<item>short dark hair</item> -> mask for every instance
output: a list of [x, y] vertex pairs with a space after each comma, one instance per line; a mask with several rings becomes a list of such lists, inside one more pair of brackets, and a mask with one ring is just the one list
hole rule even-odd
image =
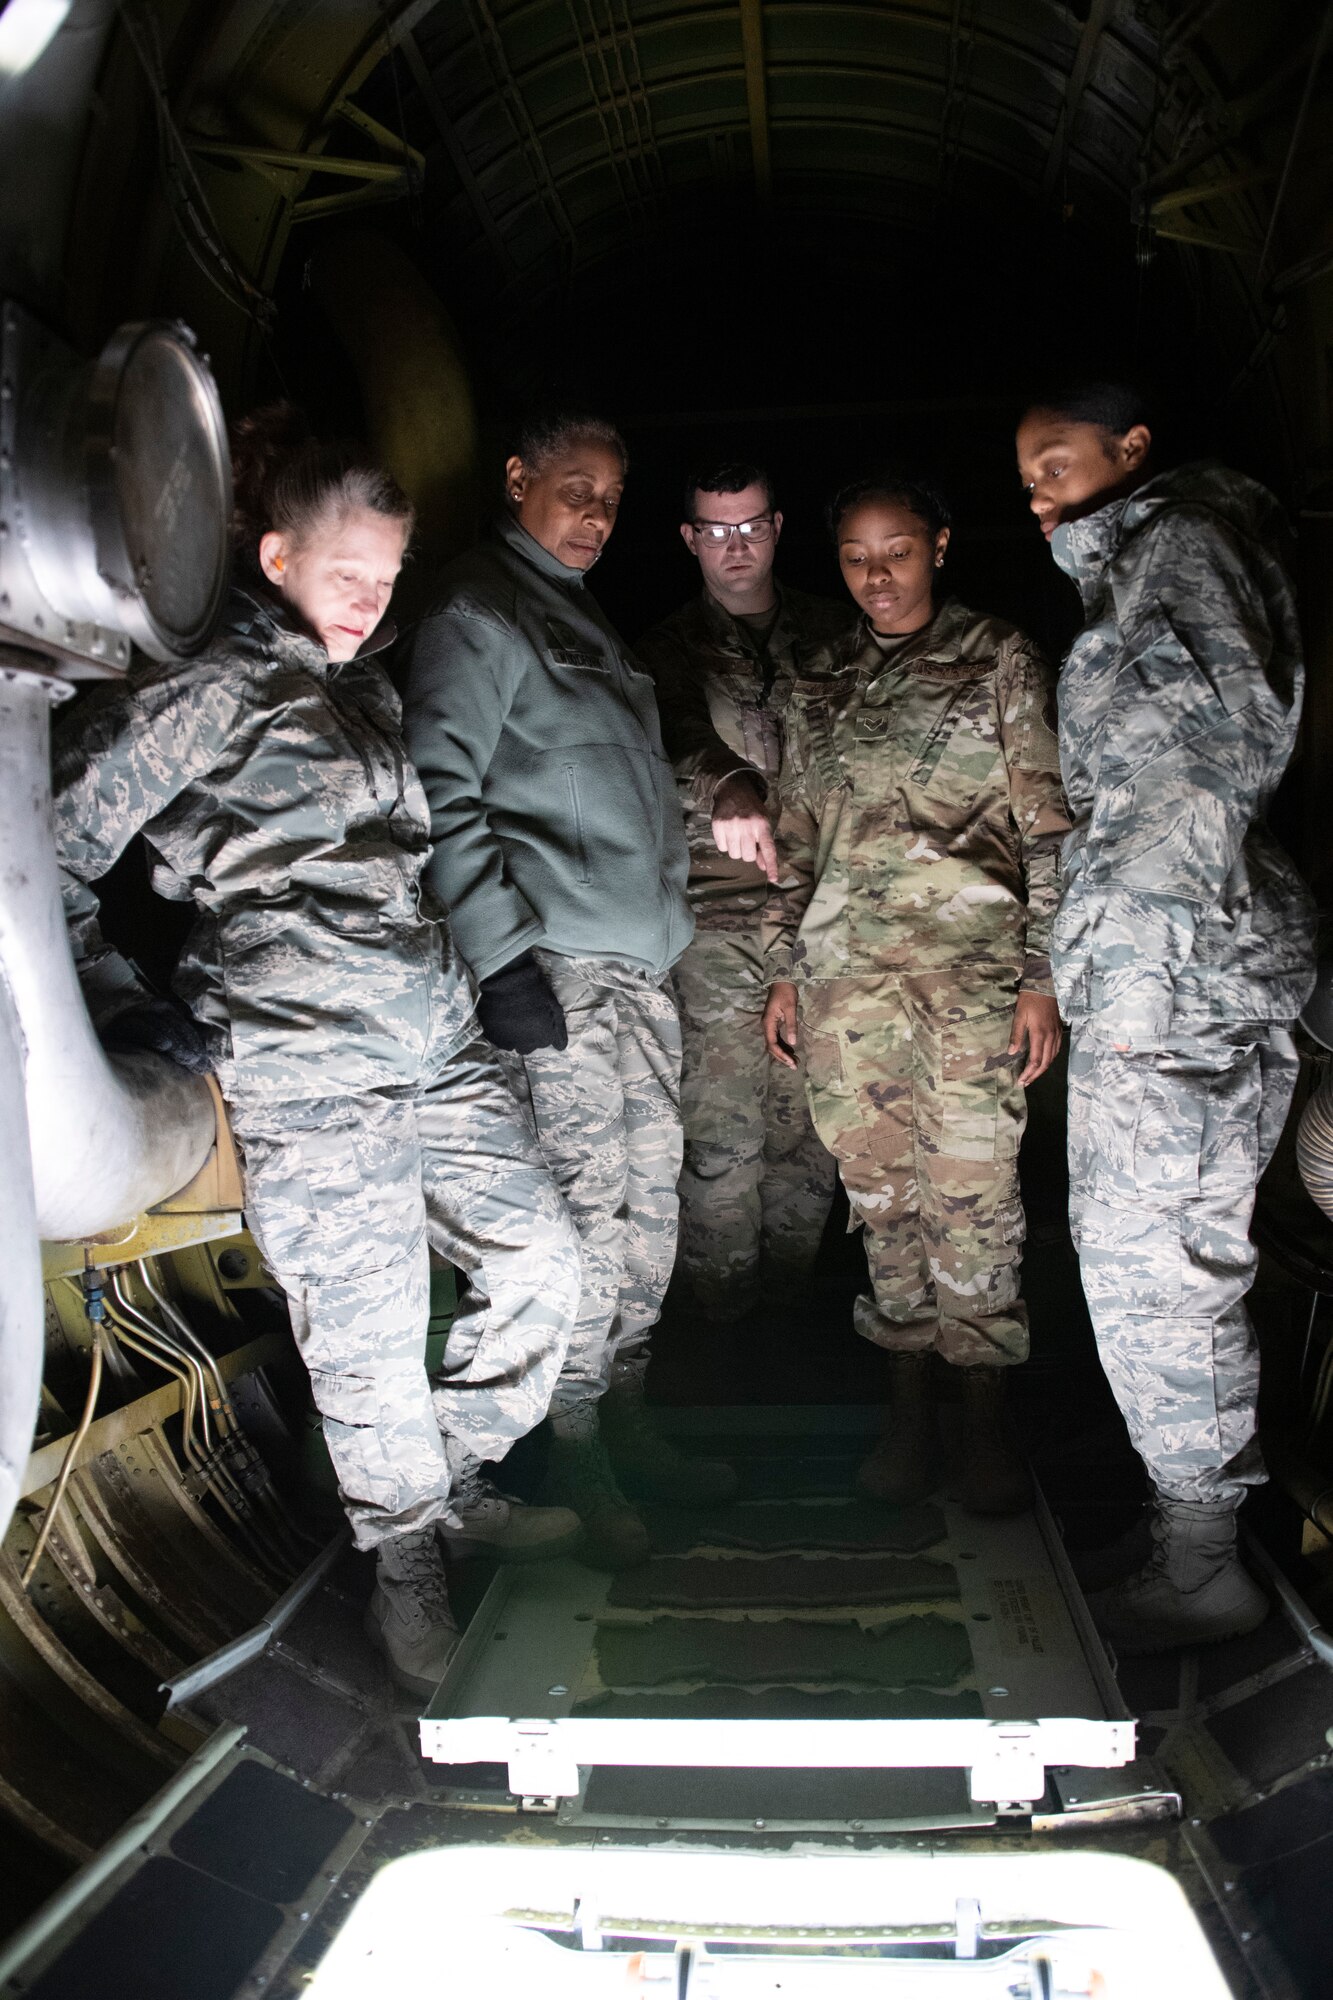
[[706, 462], [689, 473], [685, 484], [683, 500], [683, 520], [694, 520], [696, 493], [701, 493], [737, 494], [756, 484], [762, 485], [766, 495], [766, 507], [769, 512], [776, 511], [776, 497], [772, 481], [766, 469], [747, 461], [738, 459], [719, 462]]
[[1091, 424], [1116, 436], [1123, 436], [1136, 425], [1154, 428], [1154, 415], [1150, 399], [1141, 385], [1126, 378], [1108, 377], [1069, 381], [1030, 395], [1024, 407], [1025, 416], [1036, 410], [1047, 411], [1070, 422]]
[[511, 450], [530, 470], [539, 471], [553, 457], [578, 442], [593, 441], [617, 453], [626, 472], [629, 466], [629, 453], [623, 435], [611, 420], [594, 412], [577, 408], [559, 407], [535, 412], [518, 426]]
[[845, 484], [829, 502], [826, 513], [830, 534], [836, 544], [841, 525], [848, 512], [866, 500], [882, 500], [900, 504], [921, 519], [932, 537], [952, 525], [952, 509], [946, 496], [932, 483], [912, 473], [888, 468]]

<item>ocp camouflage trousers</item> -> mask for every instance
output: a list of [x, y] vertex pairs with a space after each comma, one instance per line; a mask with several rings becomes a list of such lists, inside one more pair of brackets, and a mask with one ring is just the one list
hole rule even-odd
[[[437, 1080], [418, 1091], [272, 1104], [232, 1103], [233, 1129], [243, 1152], [246, 1219], [287, 1301], [347, 1513], [360, 1548], [448, 1517], [451, 1459], [498, 1459], [544, 1416], [568, 1346], [581, 1288], [578, 1243], [570, 1218], [490, 1047], [478, 1038], [447, 1062]], [[467, 1284], [434, 1382], [425, 1373], [425, 1343], [429, 1306], [428, 1245], [466, 1274]]]
[[1266, 1477], [1254, 1429], [1260, 1358], [1245, 1304], [1257, 1260], [1249, 1234], [1256, 1185], [1278, 1142], [1291, 1100], [1299, 1061], [1288, 1033], [1266, 1028], [1241, 1045], [1218, 1034], [1150, 1052], [1123, 1054], [1096, 1042], [1077, 1024], [1072, 1033], [1069, 1069], [1069, 1151], [1072, 1227], [1100, 1357], [1135, 1446], [1159, 1492], [1184, 1502], [1239, 1505], [1247, 1489]]
[[582, 1250], [583, 1290], [565, 1364], [551, 1401], [555, 1412], [600, 1398], [609, 1383], [612, 1362], [646, 1369], [649, 1333], [658, 1316], [675, 1257], [682, 1140], [679, 1101], [681, 1049], [679, 1023], [669, 981], [611, 959], [566, 957], [540, 950], [538, 957], [564, 1010], [569, 1037], [566, 1050], [543, 1049], [526, 1056], [500, 1052], [515, 1094], [531, 1113], [543, 1156], [569, 1208]]
[[1016, 1081], [1019, 1064], [1008, 1052], [1016, 996], [993, 981], [967, 986], [937, 971], [917, 976], [885, 974], [808, 981], [800, 987], [799, 1032], [815, 1129], [838, 1163], [855, 1224], [863, 1222], [874, 1298], [857, 1300], [853, 1321], [862, 1335], [893, 1351], [936, 1348], [954, 1366], [1009, 1365], [1027, 1358], [1027, 1314], [1018, 1294], [1024, 1220], [1016, 1158], [1026, 1120], [1025, 1093]]
[[680, 1261], [702, 1306], [715, 1313], [739, 1316], [756, 1298], [761, 1257], [769, 1274], [780, 1281], [806, 1276], [814, 1263], [836, 1184], [836, 1163], [817, 1136], [810, 1117], [802, 1075], [770, 1060], [761, 1025], [769, 985], [757, 934], [697, 931], [674, 973], [683, 1041], [681, 1103], [685, 1154], [680, 1181]]

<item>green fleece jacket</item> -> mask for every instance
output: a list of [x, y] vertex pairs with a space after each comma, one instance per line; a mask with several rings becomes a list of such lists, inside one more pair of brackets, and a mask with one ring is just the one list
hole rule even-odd
[[685, 895], [689, 855], [675, 779], [664, 754], [652, 680], [638, 668], [584, 584], [582, 573], [562, 565], [507, 514], [445, 572], [438, 601], [406, 641], [405, 733], [429, 802], [434, 848], [428, 879], [450, 912], [454, 941], [479, 981], [534, 946], [572, 957], [612, 957], [664, 974], [688, 944], [694, 927]]

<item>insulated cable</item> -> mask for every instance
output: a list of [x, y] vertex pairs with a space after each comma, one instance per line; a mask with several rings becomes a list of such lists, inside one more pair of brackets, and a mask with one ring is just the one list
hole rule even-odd
[[84, 1273], [81, 1289], [84, 1307], [92, 1330], [92, 1341], [89, 1384], [82, 1414], [64, 1455], [52, 1498], [48, 1505], [32, 1552], [21, 1574], [21, 1583], [24, 1590], [29, 1588], [53, 1526], [73, 1470], [77, 1454], [92, 1424], [100, 1389], [103, 1367], [102, 1322], [105, 1316], [105, 1306], [99, 1272], [87, 1268]]

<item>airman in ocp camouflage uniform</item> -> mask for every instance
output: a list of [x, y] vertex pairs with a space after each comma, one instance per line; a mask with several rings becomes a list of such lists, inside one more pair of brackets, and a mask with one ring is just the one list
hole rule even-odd
[[1019, 429], [1020, 468], [1058, 563], [1080, 588], [1086, 621], [1063, 666], [1059, 689], [1061, 758], [1075, 825], [1065, 849], [1064, 890], [1051, 941], [1056, 987], [1070, 1027], [1070, 1213], [1102, 1363], [1157, 1492], [1156, 1548], [1149, 1568], [1093, 1601], [1101, 1623], [1121, 1652], [1224, 1637], [1260, 1622], [1267, 1603], [1235, 1559], [1235, 1509], [1264, 1474], [1254, 1430], [1259, 1356], [1244, 1302], [1257, 1261], [1248, 1235], [1256, 1183], [1281, 1134], [1298, 1067], [1289, 1030], [1314, 983], [1310, 900], [1264, 819], [1295, 742], [1303, 681], [1300, 633], [1280, 554], [1281, 519], [1272, 496], [1240, 474], [1201, 464], [1147, 478], [1148, 430], [1127, 392], [1096, 384], [1061, 404], [1035, 406]]
[[[995, 1446], [1001, 1371], [1027, 1357], [1027, 1316], [1018, 1291], [1024, 1223], [1016, 1163], [1026, 1112], [1015, 1048], [1016, 1005], [1040, 995], [1055, 1033], [1047, 939], [1057, 897], [1059, 844], [1068, 826], [1058, 778], [1051, 675], [1034, 646], [1015, 627], [948, 600], [933, 613], [926, 583], [919, 629], [882, 637], [874, 627], [875, 598], [853, 638], [796, 687], [789, 706], [777, 836], [784, 877], [765, 924], [773, 980], [795, 982], [810, 1104], [818, 1133], [837, 1158], [856, 1222], [864, 1223], [874, 1296], [857, 1301], [855, 1327], [894, 1356], [891, 1428], [859, 1477], [865, 1490], [900, 1501], [928, 1487], [937, 1468], [925, 1365], [932, 1349], [959, 1369], [970, 1414], [969, 1500], [979, 1511], [1008, 1511], [1026, 1500], [1026, 1480]], [[897, 543], [914, 550], [934, 524], [877, 491], [842, 515], [839, 536], [870, 539], [883, 500], [886, 624], [901, 592], [894, 580]], [[840, 539], [840, 556], [855, 590], [862, 541]], [[778, 985], [767, 1018], [781, 1048], [784, 1004]]]
[[[338, 666], [268, 600], [234, 591], [222, 633], [199, 660], [138, 670], [80, 703], [56, 740], [56, 835], [72, 941], [90, 1011], [100, 1028], [131, 1017], [146, 997], [136, 971], [102, 939], [93, 884], [143, 831], [158, 892], [199, 911], [175, 987], [203, 1031], [243, 1155], [246, 1218], [287, 1300], [356, 1542], [391, 1565], [407, 1550], [426, 1582], [435, 1523], [491, 1540], [554, 1524], [566, 1547], [577, 1527], [572, 1515], [509, 1507], [479, 1479], [479, 1461], [497, 1459], [544, 1415], [567, 1348], [580, 1288], [579, 1249], [569, 1217], [476, 1018], [446, 924], [422, 902], [421, 874], [430, 852], [427, 802], [402, 746], [398, 700], [377, 661], [363, 655]], [[436, 1380], [425, 1373], [429, 1247], [460, 1267], [469, 1282]]]
[[[761, 1276], [773, 1301], [798, 1301], [817, 1254], [836, 1181], [836, 1164], [813, 1130], [800, 1074], [770, 1060], [760, 1028], [768, 987], [760, 927], [769, 884], [761, 862], [726, 852], [716, 836], [714, 810], [725, 787], [749, 786], [753, 808], [775, 796], [783, 742], [782, 714], [797, 675], [821, 647], [846, 633], [852, 621], [848, 608], [777, 584], [771, 573], [782, 516], [774, 513], [765, 477], [756, 467], [728, 465], [688, 481], [686, 534], [705, 577], [701, 594], [638, 640], [635, 651], [656, 682], [664, 743], [681, 787], [690, 851], [689, 895], [696, 931], [674, 973], [683, 1038], [681, 1102], [685, 1147], [681, 1181], [680, 1261], [699, 1305], [716, 1320], [738, 1320], [755, 1303]], [[717, 538], [722, 529], [758, 515], [755, 547]]]
[[815, 1124], [837, 1156], [855, 1214], [866, 1223], [875, 1297], [858, 1302], [857, 1330], [889, 1349], [932, 1348], [962, 1366], [1022, 1361], [1027, 1353], [1026, 1314], [1017, 1290], [1023, 1223], [1015, 1166], [1026, 1110], [1008, 1053], [1016, 992], [1052, 990], [1045, 943], [1057, 896], [1058, 846], [1066, 825], [1056, 770], [1050, 675], [1033, 646], [1014, 628], [949, 601], [925, 633], [893, 657], [863, 630], [824, 676], [801, 681], [788, 711], [789, 747], [778, 832], [786, 908], [771, 919], [769, 971], [800, 984], [803, 1041]]

